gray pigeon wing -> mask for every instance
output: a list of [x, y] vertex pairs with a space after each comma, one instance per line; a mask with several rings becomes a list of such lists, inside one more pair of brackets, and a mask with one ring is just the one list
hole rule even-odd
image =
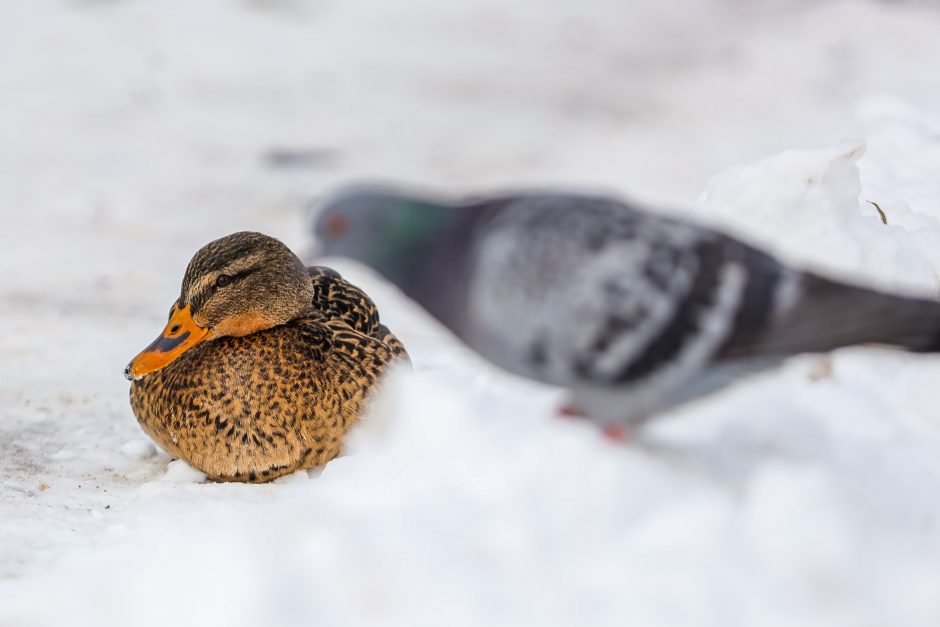
[[[497, 364], [522, 375], [558, 385], [620, 386], [666, 370], [699, 368], [728, 340], [737, 324], [756, 324], [767, 316], [786, 270], [771, 258], [742, 243], [699, 226], [637, 211], [622, 203], [599, 197], [560, 195], [530, 195], [510, 200], [485, 226], [477, 240], [469, 286], [467, 342]], [[751, 280], [749, 269], [752, 264], [758, 281]]]

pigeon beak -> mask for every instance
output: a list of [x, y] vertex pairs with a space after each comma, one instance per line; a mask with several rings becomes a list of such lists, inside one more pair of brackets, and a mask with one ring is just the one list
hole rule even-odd
[[189, 304], [182, 309], [175, 303], [169, 320], [162, 333], [130, 362], [125, 370], [125, 377], [129, 380], [137, 380], [148, 374], [164, 368], [192, 347], [212, 337], [210, 329], [197, 325], [192, 318]]

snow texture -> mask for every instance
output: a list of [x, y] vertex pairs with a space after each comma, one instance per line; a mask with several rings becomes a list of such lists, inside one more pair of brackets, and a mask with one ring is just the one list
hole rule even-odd
[[205, 242], [235, 230], [261, 229], [300, 251], [308, 244], [306, 206], [335, 183], [367, 176], [460, 190], [547, 183], [613, 190], [724, 226], [802, 265], [886, 287], [937, 295], [940, 270], [940, 58], [940, 11], [930, 2], [818, 1], [592, 2], [240, 0], [16, 0], [0, 3], [0, 386], [0, 626], [344, 625], [933, 626], [940, 622], [940, 421], [934, 396], [939, 360], [861, 349], [802, 359], [663, 417], [644, 446], [611, 445], [591, 426], [554, 417], [561, 394], [487, 368], [377, 277], [348, 264], [339, 268], [375, 296], [385, 320], [409, 346], [416, 369], [397, 373], [342, 457], [318, 473], [301, 473], [261, 486], [212, 483], [148, 443], [131, 414], [122, 368], [161, 328], [189, 257]]

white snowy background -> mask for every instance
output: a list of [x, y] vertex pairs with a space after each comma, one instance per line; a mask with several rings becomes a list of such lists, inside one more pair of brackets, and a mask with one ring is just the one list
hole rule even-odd
[[210, 483], [148, 442], [129, 409], [123, 365], [160, 330], [189, 256], [203, 243], [236, 230], [259, 229], [305, 251], [310, 204], [333, 184], [360, 178], [392, 179], [454, 191], [546, 183], [609, 190], [731, 229], [792, 261], [862, 282], [931, 295], [940, 291], [940, 4], [928, 1], [563, 0], [4, 0], [0, 5], [0, 626], [337, 625], [937, 626], [940, 615], [940, 360], [857, 349], [793, 360], [788, 366], [662, 417], [642, 446], [611, 445], [587, 425], [554, 417], [560, 394], [493, 371], [454, 343], [415, 307], [368, 272], [347, 264], [338, 267], [373, 293], [385, 319], [409, 346], [416, 368], [395, 377], [344, 455], [319, 474], [301, 473], [264, 486]]

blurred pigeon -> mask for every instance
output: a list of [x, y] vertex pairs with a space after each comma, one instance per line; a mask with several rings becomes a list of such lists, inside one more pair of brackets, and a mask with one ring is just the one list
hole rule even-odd
[[940, 351], [940, 303], [878, 292], [793, 269], [738, 239], [687, 221], [657, 215], [609, 197], [565, 192], [534, 192], [451, 199], [374, 186], [360, 186], [341, 191], [320, 205], [315, 227], [321, 254], [349, 257], [372, 266], [430, 312], [474, 350], [497, 365], [525, 377], [569, 388], [575, 404], [602, 425], [634, 426], [665, 409], [723, 387], [743, 375], [766, 368], [798, 353], [821, 353], [848, 345], [878, 343], [918, 352]]

